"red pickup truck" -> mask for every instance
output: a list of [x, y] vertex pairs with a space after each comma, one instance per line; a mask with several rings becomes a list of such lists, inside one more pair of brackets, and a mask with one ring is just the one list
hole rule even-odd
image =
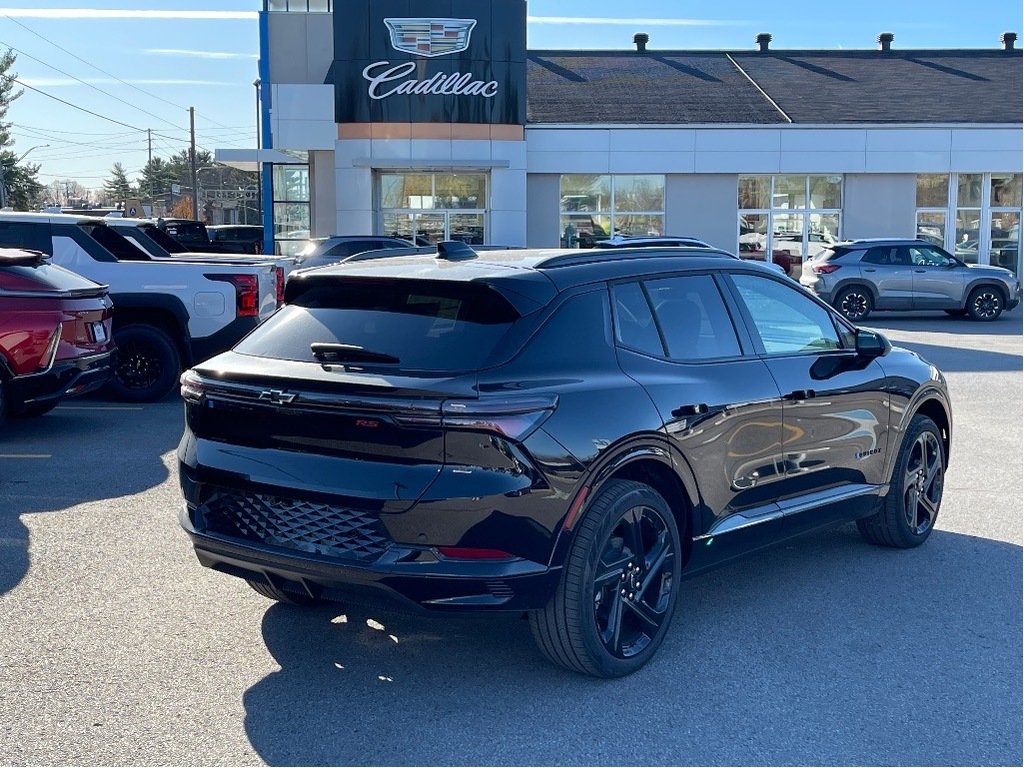
[[64, 397], [83, 394], [102, 386], [113, 374], [114, 347], [111, 337], [112, 304], [106, 287], [46, 261], [39, 252], [16, 249], [0, 249], [0, 420], [6, 414], [33, 416], [48, 412]]

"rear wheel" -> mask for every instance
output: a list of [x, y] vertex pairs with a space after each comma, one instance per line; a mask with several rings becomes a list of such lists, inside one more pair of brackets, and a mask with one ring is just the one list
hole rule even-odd
[[998, 289], [991, 286], [983, 286], [973, 290], [968, 297], [966, 308], [966, 312], [971, 319], [978, 321], [991, 321], [996, 319], [1001, 315], [1004, 305], [1002, 294]]
[[930, 418], [919, 414], [914, 416], [905, 435], [890, 484], [890, 489], [876, 515], [856, 521], [859, 531], [866, 540], [874, 544], [899, 548], [917, 547], [926, 540], [932, 531], [941, 504], [944, 481], [945, 460], [941, 435], [937, 426]]
[[272, 600], [283, 603], [301, 606], [312, 606], [321, 605], [327, 602], [321, 599], [301, 594], [283, 591], [265, 582], [251, 580], [247, 580], [248, 585], [255, 591], [261, 595]]
[[176, 386], [181, 368], [180, 354], [172, 339], [161, 329], [151, 325], [134, 324], [115, 329], [114, 340], [118, 350], [117, 365], [114, 375], [107, 388], [117, 399], [138, 402], [150, 402], [158, 400], [167, 395]]
[[865, 288], [858, 286], [853, 286], [844, 289], [838, 293], [833, 303], [834, 308], [838, 310], [843, 316], [852, 322], [860, 322], [867, 318], [873, 308], [873, 301], [871, 293]]
[[681, 565], [680, 535], [671, 509], [663, 497], [647, 485], [629, 481], [611, 481], [598, 495], [581, 518], [558, 588], [546, 607], [530, 614], [531, 631], [542, 653], [551, 661], [570, 670], [599, 677], [619, 677], [637, 671], [654, 655], [669, 627], [678, 597]]

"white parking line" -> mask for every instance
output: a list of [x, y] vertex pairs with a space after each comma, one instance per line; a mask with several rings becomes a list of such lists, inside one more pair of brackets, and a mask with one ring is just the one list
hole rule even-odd
[[0, 454], [0, 459], [51, 459], [53, 455], [49, 454]]
[[83, 410], [88, 411], [92, 410], [101, 411], [141, 411], [145, 409], [141, 406], [67, 406], [61, 405], [54, 410]]

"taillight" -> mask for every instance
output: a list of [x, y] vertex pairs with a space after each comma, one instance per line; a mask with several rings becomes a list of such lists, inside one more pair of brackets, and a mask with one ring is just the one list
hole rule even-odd
[[495, 432], [510, 439], [523, 440], [551, 415], [557, 406], [557, 395], [510, 398], [483, 398], [479, 400], [447, 401], [442, 404], [442, 420], [444, 428]]
[[236, 317], [254, 317], [259, 315], [259, 289], [257, 276], [248, 274], [209, 274], [205, 276], [210, 279], [232, 283], [235, 289], [236, 297]]
[[276, 289], [275, 293], [277, 306], [280, 307], [284, 302], [284, 295], [285, 277], [283, 267], [279, 266], [275, 266], [275, 285]]
[[815, 264], [811, 267], [813, 272], [817, 274], [830, 274], [839, 269], [841, 265], [830, 263], [825, 263], [823, 264]]

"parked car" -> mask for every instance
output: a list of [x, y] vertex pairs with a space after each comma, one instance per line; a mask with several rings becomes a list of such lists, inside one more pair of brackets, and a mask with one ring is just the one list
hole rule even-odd
[[60, 267], [48, 263], [41, 252], [16, 249], [0, 249], [0, 420], [6, 415], [39, 416], [53, 409], [63, 398], [87, 393], [103, 385], [112, 376], [114, 350], [111, 331], [112, 303], [107, 294], [107, 288]]
[[864, 320], [873, 310], [943, 310], [952, 315], [987, 321], [995, 320], [1006, 310], [1015, 308], [1021, 301], [1021, 284], [1015, 273], [1001, 267], [967, 264], [927, 241], [899, 239], [866, 239], [835, 244], [804, 264], [800, 281], [802, 285], [833, 306], [848, 319], [855, 322]]
[[241, 254], [262, 254], [264, 250], [264, 228], [259, 225], [216, 225], [205, 227], [211, 243], [229, 252]]
[[317, 267], [339, 262], [358, 253], [390, 248], [405, 248], [416, 247], [414, 242], [402, 238], [373, 235], [337, 235], [332, 237], [316, 238], [308, 241], [298, 255], [297, 268], [302, 269]]
[[892, 347], [881, 334], [856, 328], [776, 270], [712, 251], [680, 258], [676, 249], [598, 250], [499, 251], [476, 255], [465, 245], [448, 252], [363, 260], [292, 274], [284, 308], [233, 348], [182, 375], [187, 425], [177, 453], [185, 505], [180, 518], [202, 565], [247, 580], [256, 591], [274, 600], [307, 605], [327, 601], [393, 603], [423, 611], [527, 612], [538, 647], [553, 663], [603, 678], [629, 674], [648, 662], [665, 636], [684, 585], [680, 579], [803, 532], [854, 519], [870, 543], [914, 548], [928, 538], [938, 514], [951, 440], [950, 402], [943, 374], [913, 353]]
[[712, 248], [710, 244], [696, 238], [688, 237], [654, 236], [629, 236], [617, 235], [611, 238], [596, 243], [595, 248], [648, 247], [669, 247]]
[[115, 372], [108, 386], [115, 398], [147, 402], [161, 398], [174, 389], [182, 368], [225, 350], [277, 309], [283, 283], [283, 272], [273, 262], [219, 263], [173, 259], [153, 260], [118, 233], [117, 218], [109, 221], [72, 215], [0, 212], [0, 247], [22, 247], [42, 251], [55, 263], [98, 283], [109, 285], [114, 308], [113, 339], [119, 350]]

